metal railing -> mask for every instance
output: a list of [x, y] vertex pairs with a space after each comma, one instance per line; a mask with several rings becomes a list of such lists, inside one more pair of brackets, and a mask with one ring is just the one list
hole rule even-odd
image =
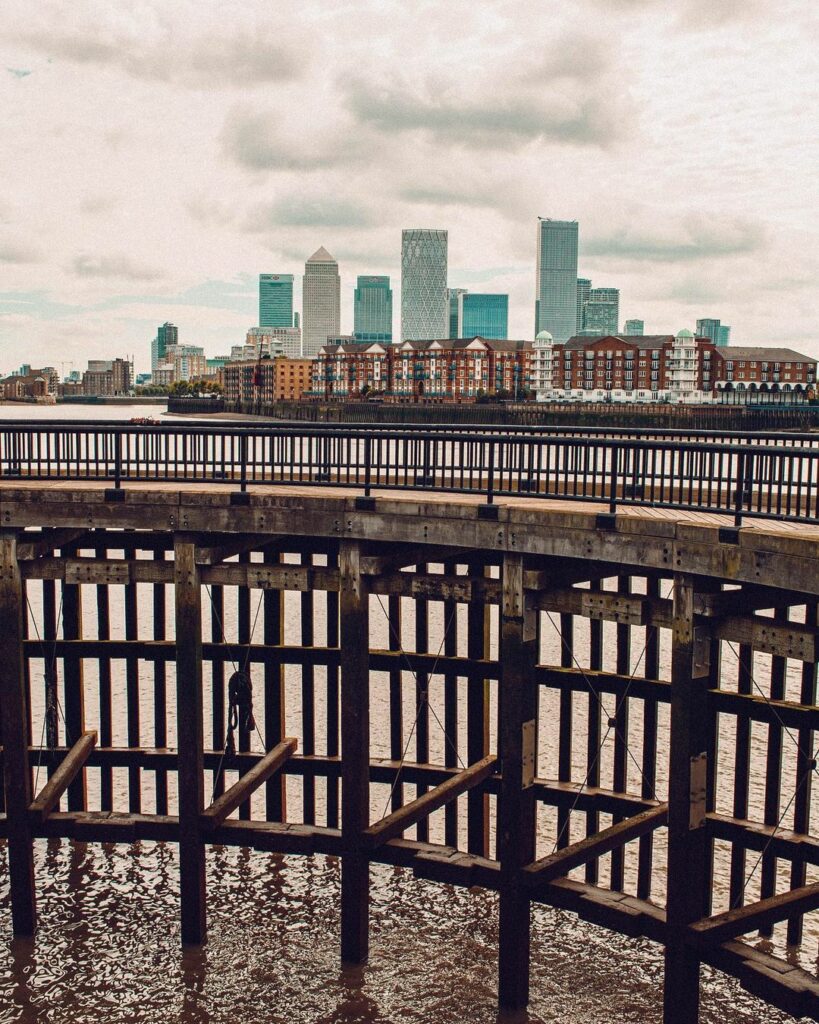
[[536, 428], [492, 430], [320, 427], [289, 425], [141, 425], [104, 422], [45, 422], [34, 425], [0, 420], [0, 479], [111, 482], [115, 493], [127, 482], [215, 483], [232, 485], [245, 494], [250, 485], [319, 485], [362, 489], [366, 498], [375, 490], [396, 489], [480, 495], [491, 506], [497, 497], [519, 496], [605, 503], [610, 513], [627, 504], [732, 514], [738, 524], [743, 516], [819, 523], [819, 447], [813, 434], [764, 435], [652, 431], [582, 431]]

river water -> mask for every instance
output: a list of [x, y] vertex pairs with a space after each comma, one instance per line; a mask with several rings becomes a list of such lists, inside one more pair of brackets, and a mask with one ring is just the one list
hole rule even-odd
[[[13, 1021], [86, 1022], [293, 1024], [495, 1024], [497, 912], [495, 895], [422, 881], [399, 869], [372, 867], [371, 957], [365, 969], [341, 971], [338, 961], [339, 869], [333, 858], [287, 858], [243, 850], [215, 849], [208, 854], [209, 943], [200, 953], [180, 953], [178, 922], [178, 865], [175, 847], [143, 842], [128, 848], [38, 840], [36, 862], [41, 927], [35, 942], [11, 942], [5, 847], [0, 843], [0, 1024]], [[622, 937], [578, 920], [574, 915], [539, 906], [533, 910], [532, 999], [529, 1013], [518, 1020], [581, 1024], [662, 1020], [662, 953], [646, 940]], [[703, 969], [703, 1024], [776, 1024], [792, 1019], [768, 1008], [719, 972]], [[5, 407], [0, 418], [129, 419], [132, 415], [160, 417], [157, 407]], [[546, 692], [541, 706], [539, 774], [555, 778], [555, 694]], [[383, 678], [373, 675], [372, 755], [388, 757]], [[300, 730], [299, 669], [287, 668], [288, 732]], [[574, 778], [584, 779], [585, 702], [577, 699]], [[541, 659], [559, 664], [560, 640], [548, 616], [543, 616]], [[285, 643], [299, 643], [297, 594], [285, 599]], [[818, 932], [810, 922], [797, 961], [814, 970]], [[764, 762], [759, 758], [753, 771], [751, 801], [758, 819], [763, 796]], [[387, 646], [386, 622], [375, 602], [371, 609], [373, 645]], [[550, 850], [555, 824], [546, 811], [540, 822], [541, 853]], [[727, 722], [720, 748], [720, 767], [729, 772], [733, 754]], [[640, 702], [634, 700], [628, 740], [639, 751]], [[301, 801], [300, 780], [289, 780], [290, 817], [296, 821]], [[442, 759], [445, 738], [432, 719], [431, 759]], [[32, 665], [35, 726], [42, 712], [40, 674]], [[434, 611], [430, 622], [430, 650], [437, 651], [443, 624]], [[788, 663], [788, 698], [798, 697], [798, 666]], [[603, 783], [611, 771], [613, 736], [601, 752]], [[632, 640], [632, 668], [639, 675], [642, 648], [639, 629]], [[233, 605], [226, 603], [226, 638], [235, 640], [236, 623]], [[316, 599], [317, 644], [324, 642], [323, 602]], [[586, 622], [577, 620], [575, 642], [580, 653], [587, 643]], [[373, 787], [373, 818], [383, 811], [384, 787]], [[605, 625], [606, 668], [613, 658], [613, 626]], [[731, 650], [723, 652], [725, 680], [736, 680]], [[115, 805], [126, 806], [125, 779], [117, 777]], [[432, 684], [432, 706], [443, 720], [439, 684]], [[121, 617], [116, 588], [111, 588], [112, 625]], [[151, 722], [149, 686], [143, 687], [143, 720]], [[149, 624], [147, 601], [140, 601], [140, 636]], [[754, 671], [760, 681], [767, 680], [767, 663], [758, 657]], [[664, 750], [668, 716], [660, 714], [660, 751]], [[626, 862], [627, 888], [634, 886], [634, 857]], [[119, 717], [114, 743], [125, 743], [124, 720]], [[786, 735], [785, 792], [792, 791]], [[639, 789], [639, 773], [630, 765], [629, 790]], [[96, 773], [89, 771], [89, 796], [94, 807]], [[772, 946], [754, 943], [783, 953], [781, 928]], [[96, 680], [89, 662], [85, 678], [93, 694]], [[753, 741], [758, 752], [765, 737], [755, 727]], [[668, 671], [668, 650], [661, 650], [662, 675]], [[662, 900], [661, 876], [652, 891], [655, 899]], [[34, 615], [39, 614], [37, 590], [31, 587]], [[406, 673], [407, 700], [412, 701], [412, 678]], [[661, 797], [666, 783], [661, 770], [656, 789]], [[319, 786], [318, 821], [324, 819]], [[321, 670], [317, 670], [317, 693], [321, 693]], [[412, 649], [411, 627], [404, 641]], [[437, 824], [430, 838], [441, 840]], [[658, 861], [664, 856], [658, 835]]]

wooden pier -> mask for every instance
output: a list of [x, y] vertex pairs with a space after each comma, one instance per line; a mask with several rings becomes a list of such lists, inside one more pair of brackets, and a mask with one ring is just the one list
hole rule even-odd
[[8, 846], [13, 930], [30, 936], [37, 924], [33, 842], [42, 837], [129, 844], [141, 838], [179, 844], [181, 941], [207, 942], [206, 847], [222, 844], [292, 855], [330, 855], [341, 859], [340, 957], [358, 964], [368, 957], [370, 863], [395, 864], [434, 882], [491, 888], [499, 893], [498, 997], [501, 1008], [524, 1008], [529, 998], [531, 905], [546, 903], [623, 934], [645, 936], [665, 948], [665, 1022], [691, 1024], [698, 1020], [700, 964], [718, 967], [774, 1007], [819, 1021], [817, 976], [752, 944], [757, 933], [815, 945], [819, 928], [819, 837], [811, 810], [816, 767], [819, 526], [750, 520], [738, 530], [727, 516], [634, 507], [606, 515], [606, 506], [513, 497], [397, 493], [360, 498], [353, 489], [249, 484], [237, 501], [228, 484], [125, 483], [114, 493], [99, 482], [0, 483], [0, 703], [4, 789], [0, 831]]

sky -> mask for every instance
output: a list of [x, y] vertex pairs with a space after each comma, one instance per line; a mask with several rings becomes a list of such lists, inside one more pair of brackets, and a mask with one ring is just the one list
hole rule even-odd
[[23, 363], [83, 369], [87, 359], [134, 354], [137, 371], [149, 368], [151, 339], [165, 319], [178, 324], [181, 342], [203, 345], [208, 355], [225, 353], [256, 323], [258, 273], [302, 273], [305, 260], [322, 244], [340, 261], [343, 332], [352, 331], [352, 294], [357, 274], [391, 274], [398, 332], [401, 228], [449, 229], [449, 286], [510, 294], [510, 337], [532, 338], [537, 216], [579, 221], [579, 275], [621, 290], [620, 318], [644, 318], [647, 333], [673, 333], [709, 316], [731, 325], [733, 344], [784, 345], [819, 357], [817, 321], [817, 66], [819, 15], [809, 0], [574, 0], [334, 0], [193, 3], [188, 0], [72, 0], [4, 0], [0, 22], [0, 372]]

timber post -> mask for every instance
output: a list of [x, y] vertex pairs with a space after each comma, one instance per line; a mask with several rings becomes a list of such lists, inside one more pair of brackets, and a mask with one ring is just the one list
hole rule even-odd
[[28, 760], [27, 700], [23, 662], [23, 597], [22, 582], [18, 560], [16, 531], [3, 530], [0, 534], [0, 710], [2, 719], [3, 767], [13, 934], [18, 937], [34, 935], [36, 925], [36, 902], [32, 834], [28, 811], [32, 796], [31, 775]]
[[536, 614], [523, 584], [523, 556], [516, 553], [504, 555], [502, 571], [501, 646], [501, 671], [499, 687], [499, 751], [502, 775], [498, 812], [498, 858], [500, 862], [499, 923], [499, 1007], [505, 1010], [523, 1009], [527, 1004], [529, 997], [530, 923], [530, 898], [523, 884], [522, 869], [535, 858], [535, 798], [533, 789], [537, 724], [537, 689], [534, 670], [536, 662]]
[[[67, 745], [73, 745], [85, 731], [85, 704], [83, 660], [77, 653], [69, 653], [63, 658], [65, 703], [64, 718]], [[68, 641], [78, 641], [83, 639], [81, 588], [79, 584], [64, 582], [62, 615], [64, 639]], [[86, 771], [82, 769], [68, 788], [68, 811], [86, 811], [87, 805]], [[64, 556], [77, 557], [77, 545], [71, 545], [61, 551]]]
[[366, 961], [368, 954], [369, 909], [369, 860], [363, 844], [363, 834], [369, 824], [369, 596], [367, 582], [361, 571], [361, 546], [357, 541], [341, 541], [339, 551], [342, 790], [341, 814], [342, 826], [341, 883], [341, 960], [346, 963], [360, 964]]
[[204, 808], [202, 686], [201, 592], [200, 571], [195, 559], [195, 543], [183, 535], [175, 535], [174, 540], [174, 572], [175, 590], [178, 780], [181, 935], [183, 944], [202, 944], [206, 938], [205, 851], [200, 832], [200, 816]]
[[694, 619], [694, 577], [675, 573], [673, 588], [669, 788], [668, 835], [667, 918], [664, 993], [664, 1024], [697, 1024], [699, 1017], [699, 991], [700, 957], [687, 936], [689, 925], [706, 916], [705, 881], [709, 846], [706, 826], [709, 664], [710, 642], [708, 636], [700, 635]]

